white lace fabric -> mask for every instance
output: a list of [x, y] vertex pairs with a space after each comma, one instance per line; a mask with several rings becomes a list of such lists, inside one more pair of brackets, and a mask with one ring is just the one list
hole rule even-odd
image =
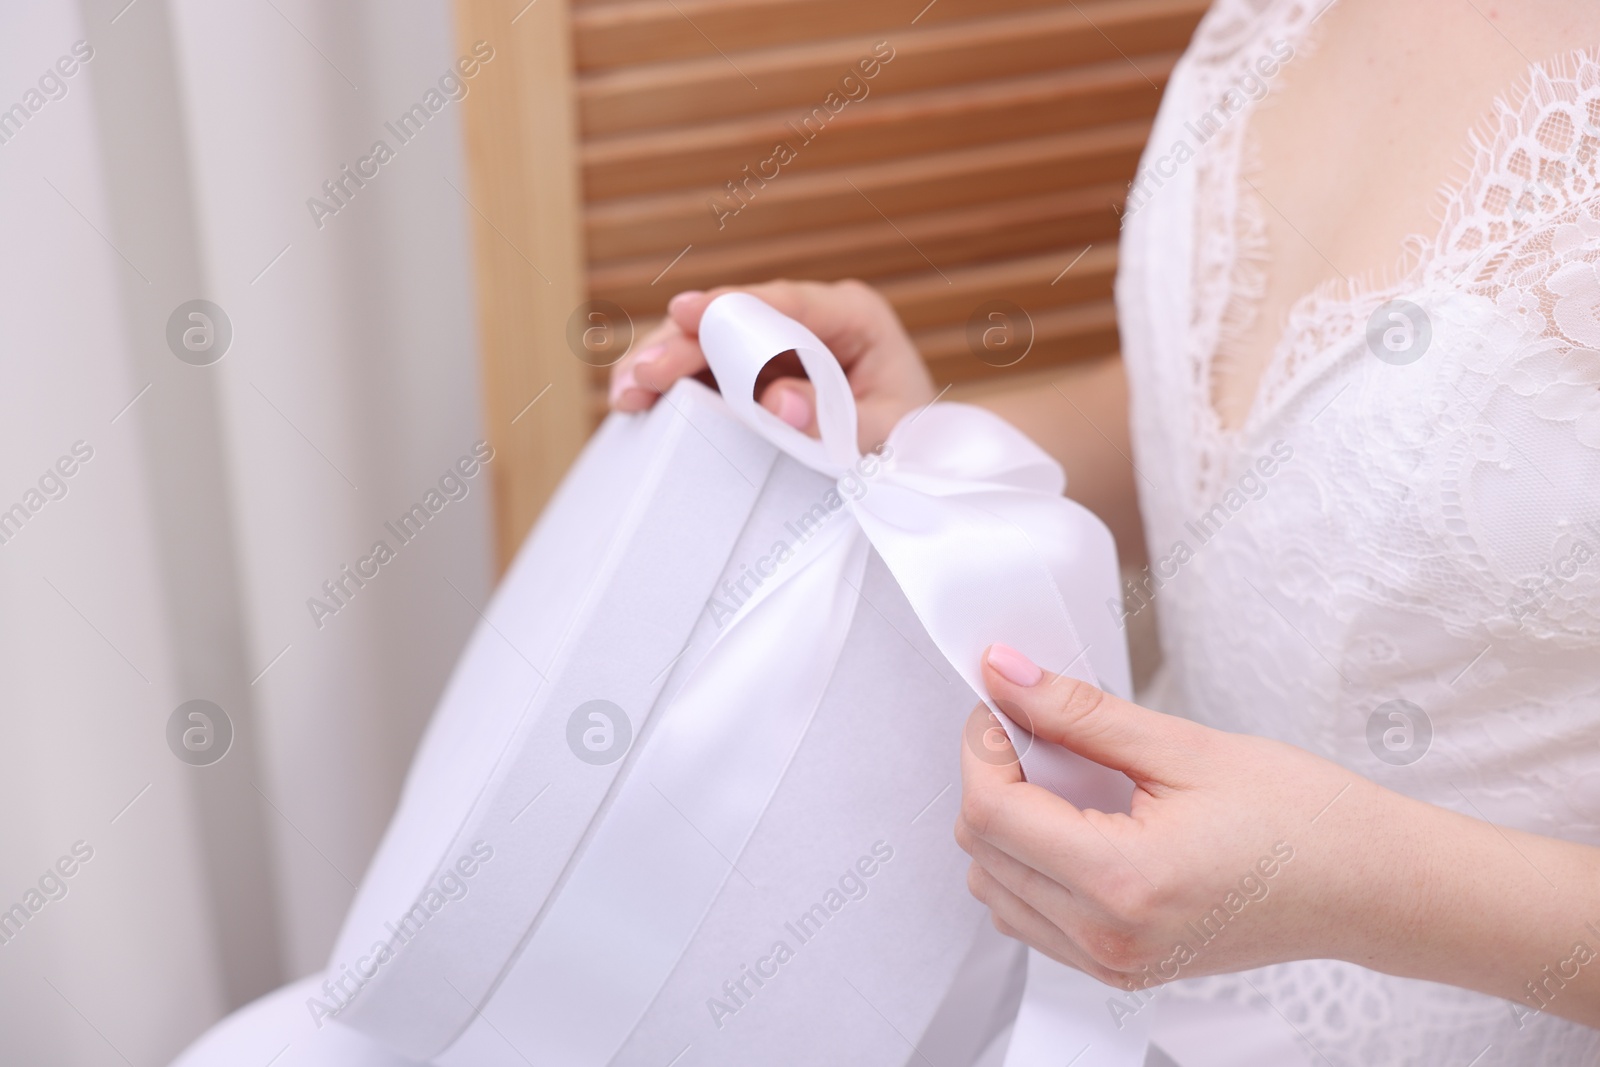
[[[1329, 758], [1402, 793], [1506, 826], [1600, 846], [1600, 51], [1534, 65], [1523, 82], [1506, 90], [1481, 128], [1464, 132], [1465, 176], [1442, 193], [1438, 233], [1408, 241], [1402, 267], [1384, 280], [1329, 283], [1295, 302], [1244, 423], [1225, 430], [1211, 404], [1214, 354], [1249, 324], [1269, 255], [1246, 173], [1249, 100], [1125, 220], [1117, 297], [1133, 400], [1134, 432], [1165, 663], [1145, 702], [1221, 728], [1277, 737]], [[1310, 1061], [1335, 1065], [1569, 1065], [1600, 1063], [1600, 1033], [1546, 1014], [1520, 1020], [1507, 1001], [1331, 961], [1299, 961], [1234, 976], [1179, 980], [1167, 994], [1268, 1006], [1301, 1033]], [[1306, 30], [1323, 1], [1220, 0], [1207, 15], [1165, 96], [1145, 164], [1177, 143], [1277, 41], [1304, 52]], [[1414, 362], [1380, 360], [1367, 340], [1375, 310], [1398, 299], [1423, 309], [1432, 339]], [[1421, 757], [1401, 766], [1379, 758], [1367, 735], [1374, 712], [1416, 706], [1432, 734]], [[1292, 456], [1257, 468], [1276, 446]]]

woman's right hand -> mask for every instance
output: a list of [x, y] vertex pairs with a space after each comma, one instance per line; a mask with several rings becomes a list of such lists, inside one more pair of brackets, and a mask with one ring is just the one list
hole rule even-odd
[[[726, 287], [707, 292], [687, 291], [673, 296], [662, 324], [613, 369], [609, 402], [616, 411], [631, 412], [645, 410], [680, 378], [704, 371], [708, 365], [698, 342], [698, 325], [708, 303], [725, 292], [740, 291], [753, 295], [809, 328], [835, 355], [846, 372], [858, 406], [859, 444], [864, 450], [878, 445], [905, 414], [934, 400], [935, 390], [926, 366], [889, 303], [873, 288], [857, 280], [833, 283], [778, 281], [747, 287]], [[772, 381], [762, 375], [760, 404], [788, 423], [815, 436], [815, 392], [795, 362]]]

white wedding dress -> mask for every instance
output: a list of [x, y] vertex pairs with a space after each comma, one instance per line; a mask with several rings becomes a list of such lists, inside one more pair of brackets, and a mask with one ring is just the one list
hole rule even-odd
[[[1314, 290], [1295, 304], [1245, 423], [1224, 430], [1210, 401], [1213, 353], [1246, 323], [1268, 268], [1260, 204], [1247, 180], [1250, 99], [1235, 89], [1259, 57], [1308, 46], [1308, 26], [1326, 1], [1222, 0], [1211, 9], [1170, 82], [1145, 160], [1147, 166], [1182, 140], [1199, 149], [1125, 218], [1117, 293], [1126, 365], [1131, 378], [1135, 443], [1165, 660], [1145, 702], [1216, 727], [1279, 738], [1336, 761], [1396, 791], [1503, 825], [1600, 847], [1600, 53], [1583, 52], [1532, 67], [1522, 85], [1507, 87], [1487, 123], [1462, 135], [1469, 173], [1445, 193], [1438, 233], [1417, 238], [1393, 279]], [[1295, 1027], [1311, 1061], [1339, 1067], [1569, 1065], [1600, 1063], [1600, 1033], [1544, 1013], [1519, 1020], [1508, 1001], [1330, 961], [1301, 961], [1213, 979], [1179, 979], [1165, 996], [1253, 1005]], [[1409, 324], [1384, 307], [1397, 299], [1422, 309]], [[1575, 915], [1571, 937], [1600, 949], [1581, 922]], [[1194, 131], [1216, 130], [1200, 147]]]

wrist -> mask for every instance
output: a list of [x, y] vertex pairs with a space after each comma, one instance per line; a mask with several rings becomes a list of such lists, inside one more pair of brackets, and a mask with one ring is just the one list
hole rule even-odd
[[1592, 888], [1600, 883], [1600, 862], [1595, 851], [1506, 828], [1387, 790], [1361, 778], [1315, 825], [1318, 833], [1308, 840], [1308, 851], [1328, 843], [1323, 938], [1319, 954], [1398, 976], [1464, 987], [1584, 1022], [1600, 1001], [1600, 959], [1581, 967], [1569, 965], [1578, 941], [1600, 954], [1600, 902]]
[[1320, 957], [1343, 960], [1388, 973], [1413, 976], [1451, 937], [1461, 904], [1450, 892], [1448, 848], [1442, 846], [1455, 836], [1443, 822], [1452, 814], [1353, 775], [1348, 790], [1308, 827], [1306, 851], [1321, 857], [1322, 862], [1307, 866], [1324, 887], [1318, 895], [1322, 908]]

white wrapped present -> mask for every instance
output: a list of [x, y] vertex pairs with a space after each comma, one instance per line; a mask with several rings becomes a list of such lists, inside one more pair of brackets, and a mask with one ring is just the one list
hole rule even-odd
[[322, 1021], [307, 1014], [307, 1000], [331, 996], [320, 974], [288, 984], [238, 1009], [198, 1038], [172, 1062], [171, 1067], [238, 1067], [243, 1064], [276, 1067], [419, 1067], [412, 1061], [403, 1059], [364, 1035], [339, 1025], [318, 1025]]
[[[858, 454], [853, 397], [836, 361], [810, 332], [751, 297], [735, 293], [712, 302], [700, 335], [723, 395], [683, 380], [647, 415], [608, 418], [546, 510], [472, 639], [419, 751], [399, 807], [306, 1012], [320, 1026], [337, 1019], [406, 1058], [450, 1067], [759, 1064], [970, 1065], [1012, 1020], [1003, 981], [1008, 953], [964, 888], [967, 859], [952, 842], [962, 727], [982, 691], [980, 653], [1001, 640], [1049, 667], [1130, 695], [1125, 646], [1105, 603], [1119, 596], [1113, 544], [1102, 523], [1063, 496], [1061, 469], [1014, 428], [981, 409], [938, 403], [905, 418], [878, 452]], [[1145, 1023], [1113, 1027], [1105, 987], [1035, 955], [1006, 1061], [1011, 1067], [1064, 1062], [1088, 1044], [1078, 1067], [1142, 1064]], [[1126, 810], [1128, 779], [1040, 742], [1002, 718], [1032, 779], [1086, 806]], [[794, 432], [753, 402], [754, 378], [770, 356], [795, 350], [817, 390], [821, 441]]]

